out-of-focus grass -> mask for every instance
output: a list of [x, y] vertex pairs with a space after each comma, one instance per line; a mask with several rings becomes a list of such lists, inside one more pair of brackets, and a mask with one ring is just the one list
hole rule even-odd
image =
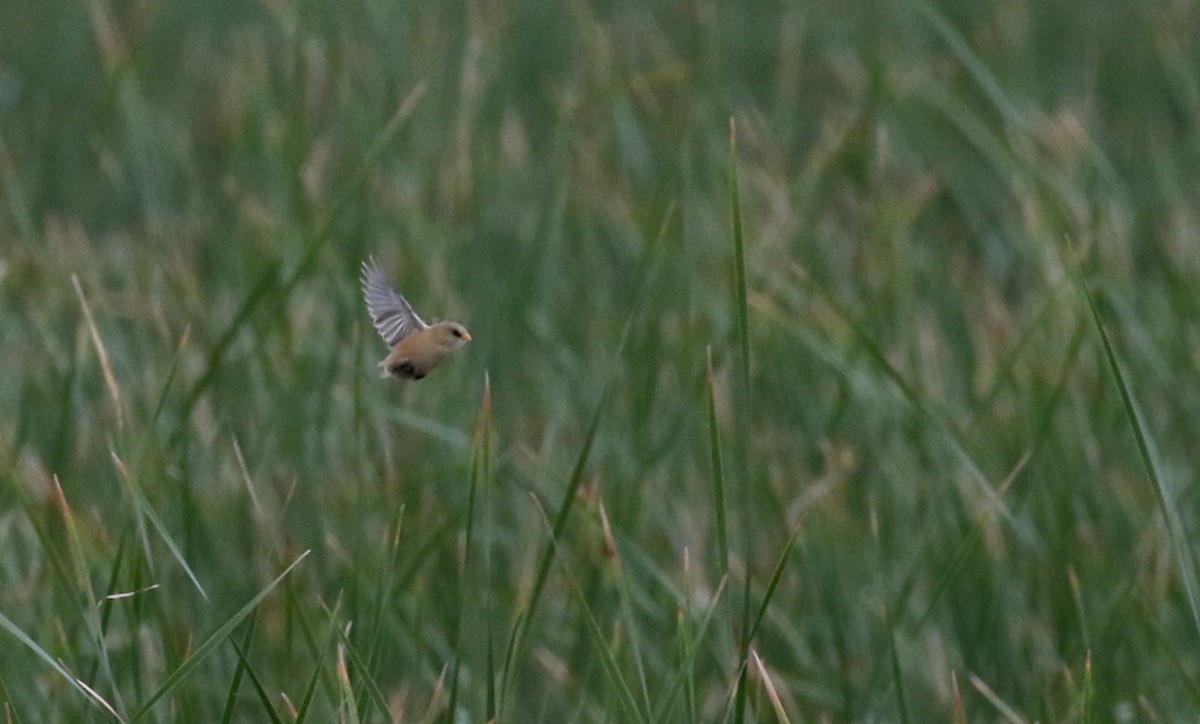
[[[144, 717], [149, 720], [653, 720], [1188, 720], [1200, 710], [1200, 635], [1192, 605], [1200, 393], [1197, 374], [1200, 14], [1192, 7], [1083, 3], [592, 3], [117, 4], [51, 1], [0, 4], [0, 637], [0, 699], [15, 722]], [[423, 382], [403, 385], [374, 377], [383, 350], [359, 300], [358, 263], [373, 252], [425, 316], [462, 319], [476, 341]], [[729, 118], [738, 124], [736, 166], [746, 290], [737, 284]], [[739, 305], [745, 304], [749, 365], [743, 365]]]

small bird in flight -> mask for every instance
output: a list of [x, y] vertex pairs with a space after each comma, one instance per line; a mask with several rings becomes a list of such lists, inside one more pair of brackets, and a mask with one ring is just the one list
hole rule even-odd
[[394, 376], [399, 379], [421, 379], [431, 370], [473, 338], [461, 323], [446, 321], [426, 324], [415, 312], [407, 300], [390, 286], [372, 256], [363, 265], [362, 287], [368, 311], [378, 332], [391, 349], [387, 357], [379, 363], [382, 377]]

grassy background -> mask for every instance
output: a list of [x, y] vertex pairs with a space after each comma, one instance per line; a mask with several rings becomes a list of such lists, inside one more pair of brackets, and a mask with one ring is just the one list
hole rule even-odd
[[[478, 3], [11, 0], [0, 6], [0, 637], [0, 701], [12, 722], [104, 720], [113, 714], [157, 721], [501, 720], [1184, 721], [1200, 712], [1196, 569], [1200, 226], [1200, 9], [1188, 2], [673, 2], [520, 0]], [[401, 385], [374, 377], [383, 350], [359, 298], [358, 263], [373, 253], [423, 315], [463, 320], [476, 341], [423, 382]], [[745, 294], [735, 284], [735, 217], [743, 224]]]

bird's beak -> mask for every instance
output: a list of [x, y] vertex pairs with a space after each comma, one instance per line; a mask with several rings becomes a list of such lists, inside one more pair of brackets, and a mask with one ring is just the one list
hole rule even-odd
[[462, 337], [465, 342], [469, 342], [473, 340], [469, 332], [464, 331]]

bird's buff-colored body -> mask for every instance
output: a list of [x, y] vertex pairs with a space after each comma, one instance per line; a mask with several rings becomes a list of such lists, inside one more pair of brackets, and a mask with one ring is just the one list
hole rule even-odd
[[408, 301], [387, 283], [373, 257], [363, 264], [362, 286], [368, 310], [378, 331], [391, 350], [387, 357], [379, 363], [382, 378], [392, 376], [401, 379], [420, 379], [472, 339], [461, 323], [449, 321], [426, 324], [413, 310]]

